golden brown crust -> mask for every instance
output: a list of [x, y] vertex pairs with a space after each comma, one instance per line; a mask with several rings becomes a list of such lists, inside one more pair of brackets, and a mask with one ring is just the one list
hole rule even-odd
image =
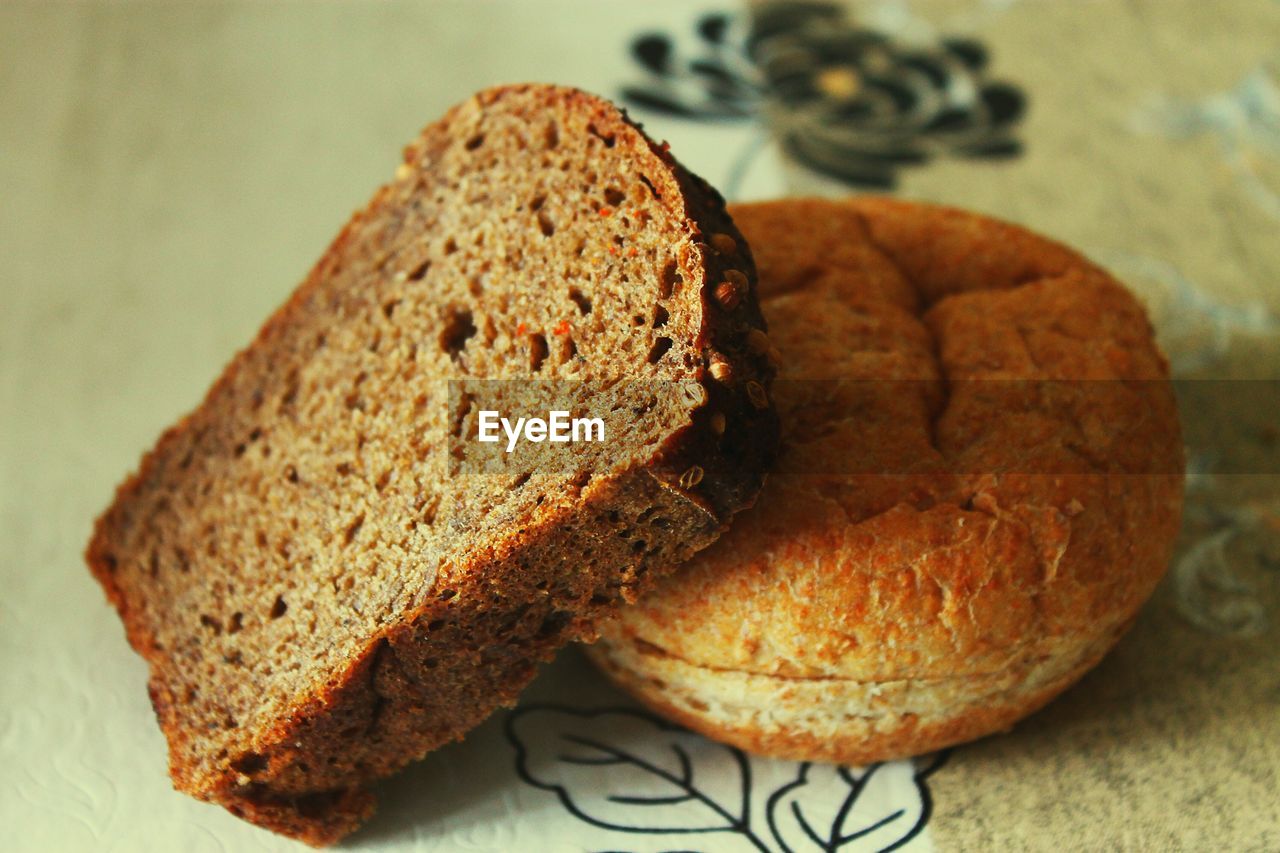
[[801, 200], [738, 206], [732, 212], [757, 253], [764, 309], [783, 360], [776, 396], [783, 423], [783, 450], [760, 500], [727, 535], [602, 631], [603, 642], [589, 652], [625, 688], [698, 730], [768, 754], [856, 763], [931, 749], [1006, 727], [1069, 685], [1109, 648], [1164, 572], [1181, 512], [1181, 444], [1168, 373], [1142, 309], [1111, 277], [1069, 250], [1010, 225], [954, 210], [881, 199], [844, 202]]
[[1018, 666], [1006, 672], [925, 680], [856, 682], [843, 679], [801, 679], [697, 667], [647, 648], [642, 651], [626, 644], [598, 643], [588, 655], [617, 684], [648, 707], [690, 729], [754, 753], [789, 760], [824, 761], [860, 765], [930, 752], [1011, 728], [1013, 724], [1047, 704], [1097, 664], [1128, 627], [1127, 623], [1078, 650]]
[[[374, 801], [361, 787], [469, 730], [500, 705], [512, 703], [539, 663], [569, 639], [593, 636], [593, 622], [711, 540], [757, 492], [776, 437], [776, 415], [754, 404], [748, 385], [768, 386], [772, 372], [767, 358], [746, 346], [747, 332], [763, 324], [754, 297], [754, 271], [749, 251], [724, 210], [723, 199], [693, 177], [607, 103], [576, 90], [516, 85], [487, 91], [453, 110], [405, 151], [407, 174], [379, 190], [366, 208], [352, 218], [289, 301], [267, 321], [253, 343], [231, 362], [198, 409], [164, 434], [98, 521], [85, 558], [122, 617], [130, 644], [151, 664], [150, 693], [169, 744], [171, 773], [179, 790], [223, 805], [240, 817], [315, 845], [334, 843], [371, 814]], [[510, 528], [501, 541], [478, 542], [457, 565], [423, 569], [425, 583], [414, 605], [355, 643], [347, 657], [316, 686], [251, 731], [236, 733], [235, 747], [215, 756], [202, 752], [191, 721], [192, 679], [173, 649], [157, 639], [169, 618], [147, 598], [143, 551], [135, 543], [146, 536], [148, 502], [158, 489], [182, 480], [173, 461], [236, 404], [254, 358], [279, 346], [295, 326], [333, 291], [331, 283], [341, 270], [377, 248], [377, 222], [395, 214], [420, 163], [431, 161], [434, 149], [458, 141], [447, 136], [450, 121], [492, 107], [506, 97], [542, 97], [566, 115], [579, 116], [650, 179], [655, 196], [681, 221], [691, 250], [680, 262], [701, 300], [701, 327], [688, 343], [704, 357], [693, 371], [709, 402], [693, 412], [691, 424], [672, 433], [646, 465], [588, 484], [574, 505], [556, 504]], [[713, 290], [731, 268], [747, 283], [733, 311], [716, 308]], [[732, 364], [736, 382], [718, 381], [711, 363]], [[722, 437], [710, 424], [713, 409], [734, 428]], [[682, 475], [695, 463], [702, 471], [695, 483]], [[711, 247], [713, 235], [725, 235], [734, 244]]]

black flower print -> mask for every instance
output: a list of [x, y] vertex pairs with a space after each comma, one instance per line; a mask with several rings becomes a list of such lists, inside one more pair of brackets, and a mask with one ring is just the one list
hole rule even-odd
[[889, 189], [895, 186], [899, 169], [945, 155], [981, 158], [1009, 158], [1022, 151], [1014, 132], [1027, 103], [1017, 86], [986, 79], [988, 53], [980, 43], [966, 39], [946, 39], [931, 45], [905, 44], [851, 22], [840, 5], [817, 2], [775, 2], [756, 8], [748, 24], [726, 14], [705, 15], [697, 24], [690, 56], [680, 42], [665, 34], [645, 34], [632, 43], [633, 56], [647, 75], [644, 84], [624, 87], [623, 98], [638, 107], [696, 120], [763, 119], [789, 155], [809, 168], [852, 185]]
[[[516, 772], [525, 783], [554, 794], [568, 813], [594, 828], [633, 835], [672, 837], [672, 848], [702, 850], [731, 849], [764, 853], [884, 853], [904, 847], [926, 827], [933, 807], [927, 779], [946, 762], [946, 751], [912, 761], [877, 763], [861, 769], [805, 762], [794, 765], [792, 778], [772, 790], [757, 791], [752, 758], [738, 749], [708, 740], [643, 711], [629, 708], [583, 709], [550, 705], [524, 705], [506, 716], [506, 735], [515, 752]], [[764, 795], [764, 808], [752, 808], [757, 792]]]

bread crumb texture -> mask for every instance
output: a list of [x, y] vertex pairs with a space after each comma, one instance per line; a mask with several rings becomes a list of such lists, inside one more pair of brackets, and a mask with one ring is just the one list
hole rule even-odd
[[[747, 347], [748, 333], [761, 327], [752, 257], [714, 190], [684, 170], [609, 103], [570, 88], [528, 85], [491, 89], [456, 107], [409, 146], [395, 175], [347, 225], [296, 292], [218, 379], [199, 408], [165, 434], [98, 523], [86, 557], [124, 621], [129, 641], [151, 664], [151, 697], [168, 742], [175, 786], [265, 827], [320, 845], [335, 841], [372, 813], [373, 801], [362, 787], [462, 734], [518, 695], [539, 663], [661, 572], [709, 543], [758, 490], [776, 437], [776, 412], [760, 409], [745, 383], [769, 384], [769, 359]], [[484, 473], [451, 468], [450, 439], [473, 427], [474, 414], [450, 389], [460, 381], [504, 379], [496, 400], [517, 410], [536, 380], [609, 383], [638, 380], [606, 443], [558, 445], [559, 465], [524, 456]], [[735, 306], [716, 305], [713, 294], [729, 278], [742, 286]], [[730, 365], [735, 383], [716, 381], [711, 364]]]
[[790, 758], [859, 764], [924, 752], [1006, 728], [1072, 684], [1114, 644], [1165, 571], [1179, 521], [1182, 491], [1182, 442], [1168, 371], [1142, 308], [1122, 286], [1077, 253], [1014, 226], [955, 210], [885, 199], [863, 198], [851, 201], [792, 200], [737, 206], [732, 212], [757, 254], [761, 299], [782, 364], [775, 393], [783, 427], [783, 450], [759, 502], [722, 539], [609, 625], [591, 655], [611, 676], [645, 702], [694, 729], [753, 751]]

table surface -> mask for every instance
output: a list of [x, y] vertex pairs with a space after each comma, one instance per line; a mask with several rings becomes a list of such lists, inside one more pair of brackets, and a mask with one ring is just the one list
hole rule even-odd
[[[448, 106], [486, 84], [532, 78], [575, 84], [613, 96], [644, 75], [627, 50], [636, 34], [663, 29], [689, 42], [695, 17], [684, 3], [23, 3], [0, 5], [0, 605], [0, 839], [5, 849], [256, 849], [291, 845], [170, 790], [162, 741], [145, 698], [145, 672], [79, 557], [93, 518], [159, 431], [195, 404], [222, 365], [288, 293], [344, 220], [393, 169], [400, 146]], [[1184, 408], [1194, 468], [1176, 568], [1117, 650], [1076, 688], [1011, 733], [958, 749], [930, 778], [916, 848], [1279, 849], [1280, 687], [1280, 500], [1273, 384], [1220, 381], [1280, 375], [1280, 2], [954, 0], [856, 3], [859, 21], [910, 43], [959, 34], [987, 47], [987, 78], [1015, 86], [1029, 107], [1015, 128], [1022, 153], [995, 160], [950, 155], [898, 172], [892, 192], [991, 212], [1071, 243], [1110, 267], [1146, 300], [1178, 375], [1227, 395], [1225, 404]], [[405, 849], [643, 847], [649, 840], [576, 826], [551, 793], [517, 780], [498, 719], [380, 788], [384, 809], [353, 845]], [[782, 155], [758, 114], [730, 124], [635, 112], [693, 168], [740, 197], [856, 191]], [[533, 687], [534, 699], [620, 704], [571, 651]], [[661, 843], [729, 850], [696, 836], [657, 837]], [[764, 776], [793, 772], [778, 762], [761, 764]]]

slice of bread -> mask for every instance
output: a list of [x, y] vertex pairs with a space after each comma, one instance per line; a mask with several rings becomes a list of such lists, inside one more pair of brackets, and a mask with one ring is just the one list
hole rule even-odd
[[[488, 90], [455, 108], [408, 147], [395, 177], [347, 224], [298, 290], [224, 371], [198, 409], [164, 434], [98, 522], [86, 558], [125, 623], [128, 640], [151, 664], [151, 698], [168, 741], [175, 787], [265, 827], [319, 845], [338, 840], [372, 813], [373, 799], [361, 786], [462, 735], [516, 695], [555, 648], [593, 633], [592, 624], [659, 574], [714, 540], [733, 514], [755, 498], [777, 435], [750, 254], [714, 190], [684, 170], [609, 103], [576, 90], [529, 84]], [[499, 453], [484, 467], [464, 464], [477, 417], [449, 380], [496, 379], [494, 405], [523, 408], [536, 386], [590, 382], [614, 403], [605, 442], [558, 445], [559, 457]]]

